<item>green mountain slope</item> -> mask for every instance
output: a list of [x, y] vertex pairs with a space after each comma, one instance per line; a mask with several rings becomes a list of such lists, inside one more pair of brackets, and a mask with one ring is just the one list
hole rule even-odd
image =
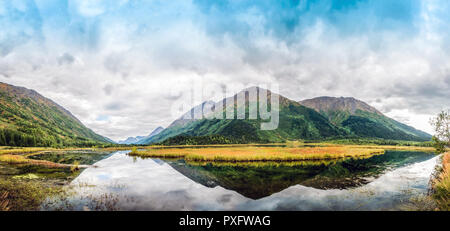
[[17, 146], [88, 146], [100, 143], [111, 143], [110, 139], [101, 136], [86, 127], [75, 117], [67, 110], [50, 100], [44, 97], [35, 91], [2, 83], [0, 83], [0, 145]]
[[[261, 130], [260, 125], [264, 121], [259, 118], [257, 120], [219, 119], [202, 119], [192, 120], [180, 119], [175, 121], [166, 129], [159, 134], [143, 142], [147, 144], [161, 142], [169, 138], [177, 136], [206, 136], [204, 138], [218, 140], [217, 135], [222, 136], [227, 140], [240, 143], [258, 142], [262, 143], [267, 142], [281, 142], [291, 139], [321, 139], [335, 137], [343, 137], [347, 135], [347, 132], [330, 123], [327, 118], [313, 110], [303, 106], [296, 102], [279, 95], [280, 102], [279, 121], [278, 129], [272, 130]], [[197, 110], [199, 106], [197, 106], [187, 113]], [[245, 116], [248, 118], [248, 108]], [[269, 96], [274, 93], [268, 92]], [[248, 95], [246, 101], [248, 106]]]
[[320, 113], [329, 119], [330, 122], [337, 126], [341, 127], [347, 131], [352, 135], [360, 137], [371, 138], [379, 138], [396, 140], [419, 141], [428, 141], [431, 139], [431, 135], [407, 125], [403, 124], [384, 115], [376, 109], [361, 101], [350, 97], [346, 98], [342, 97], [338, 98], [332, 97], [320, 97], [301, 101], [300, 104], [313, 109]]

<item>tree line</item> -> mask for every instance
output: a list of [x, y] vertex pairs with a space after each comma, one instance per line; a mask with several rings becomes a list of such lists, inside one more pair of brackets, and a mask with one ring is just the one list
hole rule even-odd
[[8, 146], [31, 147], [65, 147], [69, 146], [84, 147], [89, 147], [101, 144], [95, 141], [80, 137], [76, 137], [73, 139], [63, 139], [59, 137], [42, 135], [38, 136], [17, 131], [18, 130], [6, 129], [0, 129], [0, 146]]

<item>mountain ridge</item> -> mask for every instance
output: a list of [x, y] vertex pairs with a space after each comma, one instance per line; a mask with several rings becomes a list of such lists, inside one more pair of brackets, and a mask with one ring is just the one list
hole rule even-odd
[[299, 103], [307, 107], [312, 108], [319, 112], [324, 112], [332, 110], [344, 110], [349, 112], [353, 114], [359, 109], [360, 110], [369, 112], [374, 113], [380, 115], [384, 115], [380, 111], [366, 103], [353, 97], [340, 97], [320, 96], [322, 97], [317, 97], [310, 99], [299, 101]]
[[[277, 96], [279, 100], [279, 126], [273, 130], [260, 130], [261, 124], [268, 122], [259, 116], [255, 119], [248, 119], [250, 102], [260, 104], [249, 97], [250, 91], [255, 90], [257, 96], [263, 89], [254, 86], [243, 90], [232, 96], [216, 102], [208, 101], [194, 107], [178, 119], [173, 121], [166, 129], [158, 127], [147, 136], [130, 137], [126, 140], [118, 142], [122, 144], [148, 144], [161, 142], [173, 137], [169, 142], [203, 141], [200, 139], [192, 139], [188, 137], [204, 137], [212, 142], [245, 143], [253, 142], [260, 143], [281, 142], [300, 139], [315, 140], [342, 138], [376, 138], [413, 141], [429, 141], [431, 135], [390, 118], [368, 104], [352, 97], [336, 97], [322, 96], [297, 102], [281, 95], [267, 90], [267, 98]], [[45, 146], [78, 145], [88, 146], [98, 143], [115, 143], [110, 139], [97, 134], [82, 124], [72, 113], [50, 99], [43, 96], [34, 90], [15, 86], [0, 82], [0, 145]], [[198, 118], [193, 116], [199, 112], [203, 112], [204, 107], [208, 106], [217, 113], [225, 114], [225, 110], [237, 108], [237, 96], [243, 92], [245, 96], [245, 119], [224, 119]], [[228, 100], [232, 100], [233, 104], [227, 105], [223, 104]], [[270, 99], [268, 105], [272, 108]]]
[[[174, 120], [173, 124], [158, 135], [146, 140], [144, 144], [157, 143], [172, 138], [179, 140], [178, 136], [188, 139], [188, 137], [203, 136], [207, 139], [216, 141], [220, 135], [227, 141], [239, 140], [243, 136], [242, 142], [280, 142], [291, 139], [314, 139], [347, 138], [376, 138], [413, 141], [427, 141], [432, 137], [426, 133], [387, 117], [375, 108], [360, 100], [350, 97], [334, 97], [324, 96], [298, 102], [268, 91], [268, 96], [275, 94], [279, 96], [280, 114], [280, 127], [274, 131], [261, 131], [257, 128], [258, 122], [254, 120], [192, 119], [178, 124]], [[183, 115], [199, 110], [198, 105]], [[249, 138], [248, 132], [253, 132], [257, 134]], [[235, 126], [234, 131], [226, 129]], [[246, 95], [246, 105], [248, 105], [248, 95]], [[239, 93], [229, 98], [236, 98]]]
[[390, 118], [368, 104], [352, 97], [335, 97], [324, 96], [300, 101], [299, 103], [305, 106], [312, 108], [326, 117], [335, 125], [340, 126], [354, 134], [372, 138], [397, 139], [424, 141], [431, 139], [431, 135]]
[[1, 131], [0, 138], [0, 145], [21, 146], [48, 146], [75, 145], [88, 146], [100, 143], [112, 143], [110, 139], [97, 134], [83, 124], [69, 111], [52, 100], [43, 96], [34, 90], [23, 87], [20, 87], [0, 82], [0, 127]]
[[[275, 142], [282, 142], [288, 139], [319, 139], [333, 137], [341, 137], [346, 132], [328, 122], [326, 118], [312, 109], [308, 108], [293, 100], [267, 90], [267, 95], [269, 99], [273, 95], [277, 95], [279, 99], [280, 113], [279, 127], [274, 130], [261, 130], [260, 126], [264, 121], [259, 118], [254, 120], [244, 119], [195, 119], [185, 124], [169, 127], [159, 134], [145, 141], [145, 144], [156, 143], [161, 142], [169, 138], [177, 136], [214, 136], [218, 135], [223, 136], [223, 140], [239, 140], [244, 143], [253, 142], [260, 142], [264, 143]], [[221, 101], [223, 102], [227, 99], [236, 99], [238, 94], [245, 92], [253, 88], [247, 88], [232, 96], [216, 102], [214, 109], [215, 110]], [[236, 108], [236, 101], [234, 101], [234, 105], [227, 105], [223, 104], [223, 109], [218, 112], [224, 114], [224, 109], [232, 107]], [[245, 100], [247, 106], [249, 103], [249, 96], [246, 92]], [[257, 87], [253, 87], [258, 93], [261, 89]], [[248, 115], [248, 106], [245, 113]], [[218, 138], [214, 137], [215, 141]]]

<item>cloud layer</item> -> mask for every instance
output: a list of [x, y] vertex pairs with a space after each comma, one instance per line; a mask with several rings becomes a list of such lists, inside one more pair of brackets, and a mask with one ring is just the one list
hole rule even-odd
[[96, 0], [0, 0], [0, 81], [35, 89], [68, 109], [90, 128], [103, 135], [116, 139], [139, 135], [145, 135], [158, 126], [166, 126], [174, 119], [170, 107], [186, 88], [190, 79], [221, 84], [234, 83], [253, 84], [275, 81], [279, 82], [281, 94], [296, 100], [325, 95], [334, 96], [352, 96], [363, 100], [376, 107], [389, 116], [421, 129], [432, 132], [427, 120], [441, 109], [450, 107], [450, 42], [450, 3], [444, 0], [402, 1], [366, 0], [332, 1], [316, 0], [282, 1], [257, 0], [251, 1], [216, 1], [196, 0], [192, 1]]

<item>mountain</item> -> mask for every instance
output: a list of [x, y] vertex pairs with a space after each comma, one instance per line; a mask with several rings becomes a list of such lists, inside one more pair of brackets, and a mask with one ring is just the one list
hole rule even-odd
[[82, 146], [89, 146], [101, 143], [112, 143], [110, 139], [97, 134], [83, 125], [75, 116], [61, 106], [49, 99], [32, 90], [3, 83], [0, 83], [0, 145], [19, 146], [63, 146], [67, 145]]
[[[168, 139], [174, 139], [178, 142], [184, 143], [180, 139], [196, 136], [200, 136], [210, 140], [220, 140], [233, 143], [244, 143], [255, 142], [259, 143], [274, 142], [282, 142], [289, 139], [321, 139], [335, 137], [343, 137], [347, 135], [346, 131], [330, 123], [327, 118], [314, 110], [306, 107], [295, 101], [286, 98], [278, 94], [279, 100], [279, 125], [277, 129], [273, 130], [260, 130], [261, 123], [266, 122], [260, 118], [251, 120], [246, 115], [246, 119], [185, 119], [184, 116], [174, 122], [166, 129], [159, 134], [149, 139], [145, 139], [145, 144], [162, 142]], [[215, 103], [213, 109], [220, 113], [224, 112], [225, 107], [218, 109], [218, 103]], [[204, 103], [191, 109], [188, 113], [200, 110]], [[249, 103], [249, 97], [246, 93], [245, 101], [247, 106]], [[269, 98], [276, 93], [268, 92]], [[252, 88], [259, 92], [260, 88]], [[236, 99], [238, 94], [230, 98]], [[250, 89], [246, 89], [241, 92], [247, 92]], [[248, 107], [245, 112], [248, 114]], [[236, 108], [236, 102], [233, 107]]]
[[145, 137], [146, 136], [138, 136], [136, 137], [129, 137], [125, 140], [119, 141], [118, 144], [124, 144], [128, 145], [131, 144], [135, 144], [141, 140], [141, 139]]
[[[428, 134], [389, 118], [373, 107], [362, 101], [352, 98], [320, 97], [299, 102], [294, 101], [280, 95], [276, 95], [280, 98], [279, 123], [278, 129], [272, 130], [261, 130], [260, 126], [263, 121], [259, 116], [257, 120], [217, 119], [209, 119], [201, 118], [193, 119], [185, 116], [193, 115], [201, 111], [204, 106], [213, 104], [213, 110], [217, 108], [218, 103], [206, 102], [195, 107], [174, 122], [166, 129], [159, 134], [148, 139], [140, 141], [145, 144], [155, 143], [176, 144], [236, 143], [251, 143], [282, 142], [295, 139], [315, 140], [341, 138], [376, 138], [412, 141], [428, 141], [432, 137]], [[247, 107], [250, 101], [247, 93], [245, 98]], [[268, 97], [276, 94], [268, 91]], [[235, 100], [238, 94], [231, 97]], [[225, 110], [218, 110], [220, 114]], [[248, 107], [246, 113], [248, 119]], [[250, 90], [246, 88], [243, 92]], [[234, 106], [236, 109], [236, 100]]]
[[321, 113], [331, 120], [332, 122], [337, 123], [341, 122], [342, 117], [336, 116], [336, 112], [341, 112], [345, 114], [354, 115], [359, 111], [362, 111], [375, 114], [384, 115], [376, 109], [364, 102], [356, 99], [352, 97], [339, 97], [341, 98], [324, 96], [305, 100], [298, 102], [305, 106], [313, 109]]
[[189, 111], [184, 114], [179, 118], [171, 123], [168, 128], [175, 127], [181, 127], [186, 125], [196, 120], [196, 115], [200, 114], [203, 112], [203, 108], [207, 106], [210, 106], [215, 105], [215, 102], [211, 101], [206, 101], [194, 107]]
[[328, 118], [330, 122], [337, 126], [341, 127], [353, 135], [361, 137], [390, 139], [397, 140], [420, 141], [427, 141], [431, 139], [431, 135], [407, 125], [403, 124], [384, 115], [381, 112], [364, 102], [351, 97], [316, 97], [318, 98], [309, 99], [298, 102], [305, 106], [313, 109], [320, 113], [324, 116]]
[[117, 142], [120, 144], [128, 144], [126, 145], [135, 144], [140, 144], [141, 141], [145, 139], [148, 139], [158, 134], [165, 129], [162, 127], [158, 127], [152, 131], [148, 136], [141, 136], [133, 137], [129, 137], [125, 140]]

